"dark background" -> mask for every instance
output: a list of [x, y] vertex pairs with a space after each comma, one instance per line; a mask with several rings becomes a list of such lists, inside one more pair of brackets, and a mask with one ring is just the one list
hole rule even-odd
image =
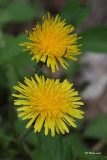
[[[107, 160], [107, 89], [107, 0], [0, 0], [0, 160], [25, 160], [29, 159], [36, 160], [85, 160]], [[79, 92], [85, 104], [83, 108], [85, 112], [85, 118], [82, 120], [76, 120], [78, 128], [71, 128], [71, 133], [64, 136], [56, 136], [52, 139], [50, 135], [46, 137], [42, 132], [34, 134], [33, 132], [26, 138], [25, 143], [30, 149], [32, 153], [32, 158], [29, 158], [26, 154], [22, 152], [18, 144], [18, 140], [21, 133], [25, 131], [26, 121], [23, 121], [17, 117], [17, 111], [13, 104], [13, 99], [11, 95], [13, 92], [13, 86], [17, 84], [18, 81], [23, 82], [25, 76], [29, 78], [36, 67], [36, 63], [31, 61], [31, 56], [26, 52], [22, 52], [22, 47], [17, 44], [27, 40], [27, 36], [25, 34], [25, 29], [32, 30], [38, 20], [42, 24], [42, 17], [48, 10], [54, 17], [58, 12], [62, 19], [66, 18], [67, 24], [71, 24], [75, 27], [75, 31], [83, 38], [78, 41], [82, 44], [81, 51], [84, 53], [79, 57], [79, 61], [75, 62], [68, 60], [69, 64], [69, 68], [66, 70], [59, 66], [60, 70], [52, 74], [49, 69], [45, 65], [40, 74], [44, 74], [48, 77], [53, 78], [59, 78], [62, 80], [66, 78], [71, 82], [73, 82], [75, 87]], [[42, 140], [41, 144], [39, 143], [38, 136], [40, 136]]]

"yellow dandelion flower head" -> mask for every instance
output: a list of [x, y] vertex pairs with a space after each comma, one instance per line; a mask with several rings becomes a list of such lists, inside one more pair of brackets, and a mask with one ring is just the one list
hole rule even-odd
[[14, 89], [18, 91], [21, 94], [13, 94], [13, 96], [20, 98], [14, 101], [14, 105], [23, 105], [16, 110], [21, 111], [18, 115], [20, 117], [24, 117], [21, 119], [26, 120], [24, 119], [29, 119], [29, 121], [25, 128], [27, 128], [34, 124], [34, 132], [40, 132], [43, 125], [45, 129], [45, 135], [47, 135], [49, 130], [51, 130], [51, 135], [55, 137], [55, 132], [65, 134], [65, 132], [69, 133], [68, 125], [71, 126], [76, 127], [75, 121], [74, 118], [78, 118], [81, 119], [84, 117], [81, 115], [85, 113], [77, 108], [84, 104], [84, 103], [78, 100], [82, 99], [80, 97], [76, 97], [79, 93], [73, 89], [71, 89], [73, 85], [74, 84], [70, 84], [67, 80], [64, 80], [61, 84], [58, 78], [57, 80], [47, 78], [47, 80], [44, 79], [44, 76], [40, 77], [39, 78], [37, 74], [35, 74], [36, 81], [35, 82], [34, 78], [29, 79], [25, 78], [25, 85], [19, 82], [19, 86], [14, 86]]
[[57, 62], [59, 61], [62, 66], [67, 70], [66, 65], [68, 65], [66, 59], [70, 59], [75, 61], [78, 59], [72, 56], [75, 55], [81, 54], [79, 47], [81, 45], [77, 45], [77, 40], [79, 39], [77, 36], [77, 34], [70, 34], [74, 31], [74, 27], [71, 25], [66, 25], [66, 23], [65, 18], [62, 22], [60, 17], [57, 14], [55, 18], [52, 17], [51, 19], [50, 14], [49, 12], [47, 15], [43, 16], [43, 20], [42, 27], [38, 22], [34, 29], [32, 33], [26, 30], [26, 32], [28, 35], [28, 39], [32, 41], [33, 42], [24, 42], [21, 44], [19, 45], [26, 46], [26, 50], [25, 48], [24, 51], [29, 50], [31, 50], [30, 54], [33, 54], [32, 60], [36, 59], [36, 62], [40, 61], [45, 62], [46, 62], [48, 67], [52, 66], [51, 67], [52, 72], [55, 72], [55, 69], [59, 70]]

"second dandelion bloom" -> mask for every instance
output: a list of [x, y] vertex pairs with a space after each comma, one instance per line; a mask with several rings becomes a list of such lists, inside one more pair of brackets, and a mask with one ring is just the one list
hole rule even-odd
[[51, 130], [51, 135], [55, 137], [55, 132], [65, 134], [65, 132], [69, 133], [69, 129], [68, 126], [71, 126], [76, 127], [75, 118], [77, 118], [82, 119], [83, 117], [84, 112], [82, 110], [78, 109], [80, 106], [84, 104], [84, 103], [80, 101], [81, 97], [78, 97], [78, 92], [73, 89], [72, 88], [73, 84], [71, 84], [66, 80], [65, 80], [61, 83], [58, 78], [57, 80], [47, 78], [47, 80], [44, 79], [44, 76], [40, 77], [37, 76], [39, 75], [35, 75], [36, 80], [32, 78], [30, 79], [25, 78], [25, 85], [19, 82], [19, 86], [14, 86], [14, 89], [18, 91], [20, 93], [18, 94], [14, 94], [12, 95], [19, 98], [13, 102], [16, 105], [21, 105], [17, 110], [21, 112], [18, 116], [24, 118], [22, 118], [23, 120], [28, 119], [29, 121], [27, 125], [26, 124], [26, 128], [29, 128], [33, 123], [34, 127], [34, 132], [40, 132], [43, 126], [44, 126], [45, 131], [45, 135], [47, 135], [49, 130]]
[[59, 70], [58, 66], [58, 62], [57, 64], [58, 60], [62, 66], [66, 69], [67, 69], [68, 64], [66, 60], [69, 59], [76, 61], [77, 59], [77, 58], [73, 56], [80, 54], [81, 54], [79, 47], [80, 45], [77, 44], [77, 40], [79, 39], [77, 36], [77, 34], [72, 34], [73, 30], [74, 32], [74, 27], [71, 25], [66, 25], [66, 21], [65, 20], [61, 21], [61, 16], [60, 18], [58, 14], [54, 19], [53, 17], [51, 18], [49, 13], [43, 17], [43, 22], [41, 26], [39, 23], [33, 28], [33, 32], [31, 33], [28, 31], [25, 32], [28, 34], [28, 39], [32, 41], [30, 42], [24, 42], [20, 45], [26, 46], [26, 49], [23, 50], [28, 50], [32, 51], [29, 53], [33, 55], [32, 60], [35, 60], [35, 58], [37, 63], [39, 61], [46, 62], [48, 67], [52, 66], [51, 67], [52, 72], [55, 72], [55, 69]]

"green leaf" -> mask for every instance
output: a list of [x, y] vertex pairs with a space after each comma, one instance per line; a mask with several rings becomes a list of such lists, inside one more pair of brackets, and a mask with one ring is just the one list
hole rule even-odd
[[16, 56], [19, 55], [20, 52], [22, 52], [22, 48], [23, 47], [19, 46], [19, 43], [23, 42], [26, 38], [27, 37], [23, 34], [20, 35], [12, 40], [10, 45], [10, 42], [2, 51], [0, 60], [0, 64], [6, 63], [11, 59]]
[[[26, 130], [26, 125], [28, 121], [26, 119], [25, 121], [21, 120], [18, 119], [15, 123], [16, 128], [18, 133], [21, 134]], [[30, 144], [35, 147], [36, 147], [38, 142], [37, 135], [32, 131], [26, 138], [26, 139], [28, 142]]]
[[39, 22], [42, 22], [42, 18], [45, 13], [46, 15], [45, 7], [44, 9], [43, 2], [39, 0], [34, 0], [32, 3], [32, 4], [35, 8], [35, 19], [39, 19]]
[[74, 133], [72, 134], [71, 135], [67, 137], [68, 142], [71, 144], [72, 144], [72, 148], [75, 156], [77, 157], [75, 158], [81, 158], [85, 159], [85, 158], [90, 160], [93, 156], [94, 157], [96, 158], [100, 156], [98, 155], [94, 155], [88, 154], [88, 155], [84, 153], [87, 152], [93, 152], [93, 151], [85, 146], [82, 142], [81, 138], [80, 137], [82, 136], [76, 133]]
[[14, 142], [14, 138], [12, 136], [11, 138], [11, 134], [10, 136], [8, 132], [8, 135], [6, 132], [6, 128], [2, 127], [0, 127], [0, 145], [1, 143], [3, 148], [7, 148], [11, 142]]
[[4, 10], [0, 10], [0, 27], [1, 29], [4, 25], [6, 23], [10, 21], [12, 21], [12, 16], [9, 12]]
[[[28, 55], [30, 54], [28, 52], [24, 52], [23, 53], [22, 48], [23, 47], [19, 46], [19, 42], [20, 43], [27, 40], [26, 34], [25, 36], [24, 34], [17, 36], [19, 37], [12, 37], [9, 35], [5, 34], [4, 37], [6, 45], [2, 50], [1, 56], [0, 63], [4, 69], [4, 67], [5, 67], [7, 71], [6, 75], [7, 73], [8, 83], [9, 81], [11, 85], [12, 86], [8, 85], [13, 88], [12, 85], [13, 84], [17, 85], [16, 84], [16, 82], [18, 82], [20, 80], [24, 80], [25, 75], [27, 77], [31, 76], [32, 72], [33, 74], [33, 69], [34, 65], [36, 68], [36, 63], [35, 61], [31, 61], [31, 59], [32, 55]], [[7, 42], [7, 40], [8, 38], [10, 42]], [[15, 78], [16, 77], [18, 78]]]
[[27, 52], [20, 52], [19, 55], [17, 55], [10, 60], [9, 63], [11, 63], [15, 65], [19, 65], [18, 66], [20, 65], [20, 67], [23, 66], [29, 66], [33, 67], [35, 64], [35, 68], [37, 64], [36, 65], [36, 60], [32, 61], [31, 62], [32, 55], [28, 55], [30, 54]]
[[[33, 71], [33, 66], [35, 65], [36, 68], [36, 63], [34, 60], [32, 63], [31, 58], [32, 57], [28, 52], [24, 52], [23, 53], [21, 45], [20, 47], [19, 44], [20, 43], [24, 42], [22, 41], [27, 41], [27, 38], [25, 34], [22, 34], [16, 37], [13, 37], [9, 35], [5, 34], [4, 35], [5, 42], [7, 45], [2, 49], [0, 61], [0, 66], [1, 64], [3, 69], [4, 68], [6, 72], [5, 71], [8, 82], [8, 86], [10, 89], [12, 93], [14, 91], [13, 86], [17, 84], [19, 80], [23, 81], [25, 76], [27, 77], [31, 76], [31, 74]], [[10, 42], [7, 42], [7, 40], [8, 38]], [[3, 81], [4, 77], [3, 79], [3, 76], [1, 80]], [[6, 82], [5, 84], [7, 84]]]
[[10, 45], [14, 42], [15, 38], [12, 34], [7, 33], [3, 33], [3, 37], [5, 42], [5, 46], [3, 47], [6, 47]]
[[48, 153], [39, 148], [38, 147], [34, 153], [32, 160], [51, 160]]
[[80, 38], [80, 42], [82, 45], [81, 49], [84, 53], [84, 51], [92, 51], [99, 52], [103, 52], [107, 53], [107, 27], [105, 26], [98, 26], [100, 27], [96, 27], [90, 28], [86, 30], [82, 33], [79, 35], [83, 38], [81, 40]]
[[70, 23], [75, 26], [77, 26], [82, 23], [82, 22], [89, 14], [91, 10], [90, 6], [88, 6], [84, 8], [83, 8], [79, 2], [75, 1], [69, 1], [71, 2], [67, 2], [63, 9], [61, 11], [61, 16], [64, 20], [65, 18], [68, 24], [70, 24]]
[[8, 4], [8, 0], [0, 0], [0, 8], [6, 6]]
[[72, 148], [72, 144], [70, 143], [68, 143], [70, 142], [66, 140], [68, 139], [64, 139], [64, 144], [63, 142], [64, 150], [62, 154], [63, 154], [63, 160], [75, 160], [74, 153]]
[[37, 147], [38, 142], [38, 138], [36, 134], [35, 134], [33, 130], [27, 137], [28, 138], [26, 138], [29, 143], [30, 144], [35, 147]]
[[12, 15], [12, 22], [19, 22], [17, 23], [21, 22], [19, 23], [23, 22], [22, 23], [32, 20], [33, 17], [34, 19], [35, 13], [30, 5], [26, 3], [22, 2], [12, 2], [14, 3], [10, 4], [6, 10], [8, 13]]
[[107, 160], [107, 156], [104, 157], [94, 158], [90, 159], [92, 160]]
[[18, 133], [20, 134], [24, 132], [26, 128], [27, 120], [23, 120], [25, 121], [17, 119], [15, 123], [15, 127], [16, 127]]
[[31, 65], [35, 64], [30, 60], [31, 58], [31, 56], [26, 53], [23, 53], [22, 51], [22, 47], [18, 45], [24, 41], [27, 41], [27, 36], [25, 34], [21, 34], [15, 38], [11, 38], [11, 42], [7, 44], [5, 48], [2, 49], [1, 58], [0, 57], [0, 62], [1, 66], [3, 64], [11, 63], [15, 64], [13, 63], [17, 64], [15, 63], [26, 65], [27, 63]]
[[49, 155], [52, 160], [62, 160], [63, 158], [63, 157], [62, 153], [64, 148], [63, 149], [63, 145], [62, 136], [58, 135], [57, 135], [53, 138], [50, 134], [47, 136], [43, 135], [45, 134], [43, 132], [42, 138], [44, 146], [46, 153], [47, 151]]
[[100, 139], [107, 138], [107, 124], [106, 126], [107, 119], [107, 115], [100, 115], [98, 116], [93, 120], [90, 122], [85, 131], [84, 136], [86, 137]]
[[14, 91], [13, 86], [14, 86], [18, 83], [19, 79], [19, 78], [16, 71], [15, 67], [11, 64], [7, 65], [6, 67], [7, 71], [6, 69], [6, 74], [8, 82], [8, 87], [10, 92], [11, 91], [12, 94]]
[[28, 4], [23, 2], [12, 2], [14, 3], [9, 3], [11, 4], [4, 9], [0, 10], [0, 27], [4, 27], [5, 24], [9, 22], [18, 23], [24, 23], [32, 20], [35, 16], [35, 12], [34, 12], [32, 7]]
[[107, 160], [107, 156], [103, 157], [102, 158], [101, 160]]

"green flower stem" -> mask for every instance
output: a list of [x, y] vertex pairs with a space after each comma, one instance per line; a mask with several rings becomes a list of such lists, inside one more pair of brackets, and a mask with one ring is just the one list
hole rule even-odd
[[[9, 119], [10, 127], [13, 137], [17, 140], [18, 139], [18, 135], [17, 131], [15, 127], [15, 121], [17, 116], [16, 113], [14, 106], [13, 99], [14, 101], [14, 98], [10, 96], [9, 99], [9, 111], [8, 115]], [[12, 87], [13, 89], [13, 83], [15, 85], [18, 81], [19, 78], [18, 77], [16, 73], [16, 71], [14, 65], [10, 64], [9, 64], [7, 68], [8, 70], [7, 79], [8, 77], [9, 83], [9, 87], [11, 88], [10, 93], [11, 95], [13, 91]], [[12, 80], [13, 80], [11, 84], [10, 77], [10, 75]]]
[[[32, 153], [27, 146], [26, 142], [25, 144], [25, 139], [34, 128], [33, 124], [30, 128], [26, 129], [24, 133], [22, 133], [18, 140], [18, 147], [21, 153], [26, 160], [31, 160], [32, 158]], [[34, 72], [32, 76], [34, 76], [34, 73], [39, 73], [40, 72], [43, 65], [43, 63], [42, 62], [38, 62], [36, 68], [34, 68]], [[42, 144], [41, 138], [42, 137], [38, 136], [39, 144]]]
[[[28, 134], [29, 136], [29, 132], [30, 134], [31, 132], [34, 128], [33, 124], [31, 127], [24, 131], [26, 132], [22, 133], [18, 140], [18, 146], [21, 153], [26, 160], [31, 160], [32, 158], [32, 154], [28, 147], [27, 146], [25, 142], [25, 139]], [[39, 73], [40, 72], [43, 65], [43, 63], [39, 62], [38, 61], [36, 68], [34, 68], [34, 72], [32, 76], [34, 76], [34, 73]], [[38, 140], [39, 138], [39, 143], [42, 143], [39, 135]]]
[[30, 134], [28, 133], [31, 133], [34, 128], [32, 125], [31, 127], [25, 130], [25, 132], [20, 135], [18, 142], [18, 146], [20, 151], [26, 160], [28, 160], [32, 159], [32, 154], [28, 147], [27, 146], [25, 142], [25, 138]]
[[16, 117], [15, 118], [16, 114], [14, 107], [13, 109], [13, 104], [11, 103], [12, 104], [9, 108], [9, 114], [8, 112], [9, 120], [10, 128], [13, 136], [17, 141], [18, 137], [18, 134], [15, 127], [15, 122], [14, 124]]

